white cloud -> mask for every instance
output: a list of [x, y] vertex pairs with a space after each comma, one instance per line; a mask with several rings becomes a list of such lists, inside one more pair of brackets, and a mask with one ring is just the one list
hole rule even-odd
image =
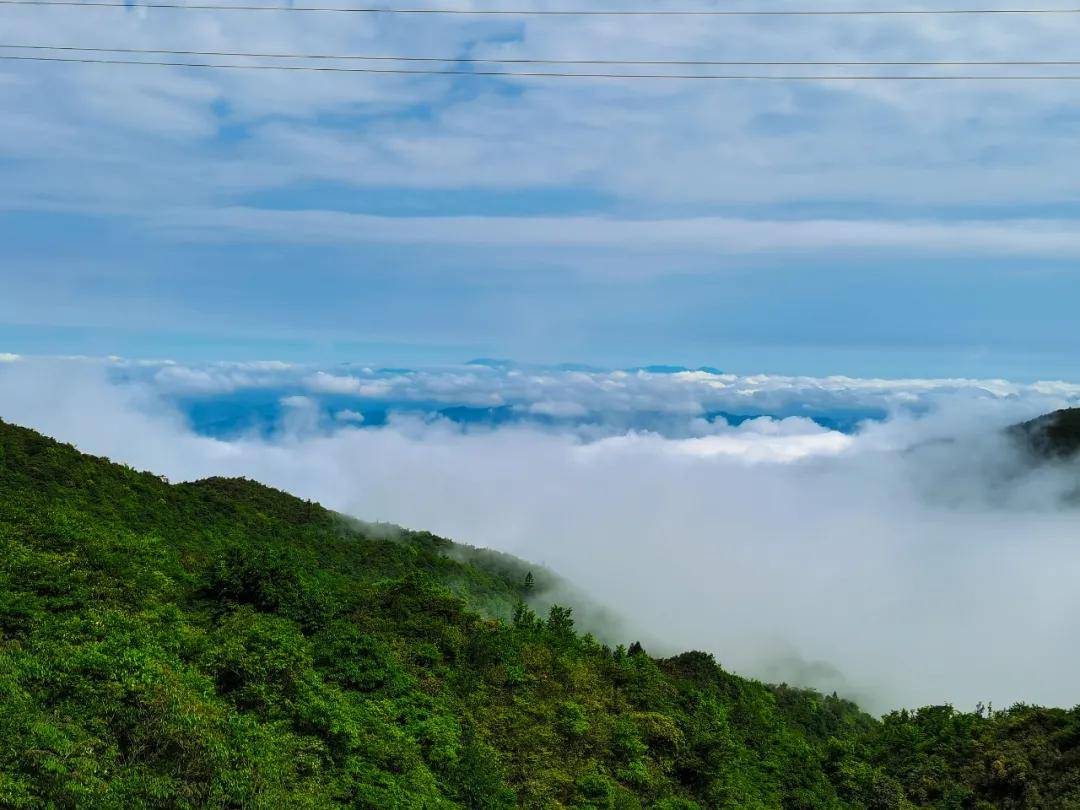
[[[219, 363], [196, 367], [169, 362], [152, 362], [133, 365], [137, 368], [141, 365], [155, 370], [153, 377], [154, 383], [160, 390], [178, 394], [223, 394], [245, 389], [265, 388], [282, 384], [292, 367], [283, 363]], [[128, 360], [117, 364], [126, 367]]]
[[160, 228], [192, 238], [226, 235], [236, 238], [305, 243], [396, 244], [617, 250], [622, 253], [669, 251], [670, 261], [653, 263], [652, 272], [685, 272], [684, 255], [728, 256], [768, 252], [903, 251], [914, 254], [995, 256], [1072, 257], [1080, 256], [1080, 232], [1071, 221], [1034, 219], [936, 222], [853, 219], [833, 220], [780, 220], [704, 217], [673, 219], [618, 219], [603, 217], [384, 217], [321, 210], [273, 211], [248, 208], [167, 212], [157, 223]]
[[545, 400], [528, 405], [528, 412], [535, 415], [559, 418], [570, 418], [587, 416], [588, 410], [584, 405], [578, 402], [559, 400]]
[[383, 379], [365, 380], [350, 376], [335, 375], [320, 371], [307, 378], [306, 384], [313, 391], [335, 394], [349, 394], [361, 397], [377, 397], [387, 395], [392, 389], [392, 382]]
[[315, 406], [315, 401], [307, 397], [298, 395], [284, 397], [279, 401], [282, 405], [288, 408], [309, 408]]
[[363, 423], [365, 420], [363, 413], [348, 409], [344, 409], [334, 413], [334, 418], [339, 421], [357, 424]]
[[[687, 439], [669, 439], [653, 434], [648, 435], [630, 434], [602, 439], [583, 448], [583, 452], [591, 454], [606, 454], [613, 451], [641, 450], [650, 455], [668, 454], [704, 458], [728, 456], [750, 463], [788, 463], [821, 456], [834, 456], [852, 448], [856, 440], [850, 436], [834, 431], [822, 429], [810, 421], [795, 418], [777, 421], [766, 418], [745, 423], [738, 429]], [[753, 422], [764, 423], [769, 427], [748, 428]], [[791, 423], [796, 423], [799, 427], [783, 429]]]

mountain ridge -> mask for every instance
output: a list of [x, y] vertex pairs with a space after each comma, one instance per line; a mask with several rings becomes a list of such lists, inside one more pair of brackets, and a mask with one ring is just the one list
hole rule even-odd
[[878, 721], [843, 699], [783, 685], [771, 686], [728, 673], [703, 651], [653, 659], [639, 644], [610, 647], [576, 630], [571, 609], [553, 604], [542, 619], [526, 603], [554, 585], [550, 573], [512, 558], [465, 547], [427, 533], [380, 531], [249, 479], [215, 478], [173, 485], [0, 420], [0, 807], [119, 807], [610, 808], [1073, 807], [1080, 801], [1080, 712], [1030, 707], [963, 713], [947, 707], [895, 712]]

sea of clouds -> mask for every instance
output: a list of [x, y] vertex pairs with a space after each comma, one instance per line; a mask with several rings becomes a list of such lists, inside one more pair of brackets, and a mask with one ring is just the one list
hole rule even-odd
[[874, 710], [936, 702], [1080, 704], [1080, 655], [1074, 641], [1080, 628], [1080, 510], [1068, 506], [1080, 469], [1059, 463], [1031, 467], [1000, 428], [1080, 401], [1080, 385], [1058, 382], [1018, 384], [1002, 380], [885, 380], [727, 375], [715, 370], [530, 367], [490, 361], [433, 369], [317, 368], [275, 363], [185, 365], [167, 362], [1, 357], [0, 417], [41, 430], [93, 453], [183, 480], [213, 475], [246, 475], [361, 518], [420, 528], [543, 563], [620, 617], [620, 623], [587, 628], [612, 641], [642, 640], [654, 654], [705, 648], [736, 672], [840, 691]]

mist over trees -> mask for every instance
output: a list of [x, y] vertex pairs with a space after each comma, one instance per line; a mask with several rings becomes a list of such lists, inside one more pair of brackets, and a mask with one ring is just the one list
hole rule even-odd
[[533, 608], [556, 583], [547, 571], [511, 558], [458, 546], [431, 534], [367, 526], [250, 480], [215, 478], [178, 485], [74, 450], [28, 430], [0, 422], [0, 805], [7, 807], [413, 807], [739, 808], [1071, 807], [1080, 802], [1080, 711], [1026, 706], [963, 713], [946, 706], [894, 712], [878, 721], [841, 697], [738, 677], [701, 651], [656, 659], [640, 642], [609, 646], [578, 630], [572, 608], [554, 604], [542, 616]]

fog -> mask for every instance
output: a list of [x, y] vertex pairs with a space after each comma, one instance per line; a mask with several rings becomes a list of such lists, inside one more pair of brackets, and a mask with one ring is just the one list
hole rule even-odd
[[527, 425], [467, 429], [441, 420], [401, 417], [378, 429], [342, 424], [328, 432], [297, 398], [274, 439], [252, 436], [225, 441], [194, 435], [182, 416], [145, 385], [114, 383], [96, 363], [34, 363], [0, 362], [0, 417], [41, 430], [93, 453], [182, 480], [212, 475], [247, 475], [368, 521], [391, 522], [514, 554], [547, 566], [623, 619], [617, 626], [587, 628], [613, 641], [641, 640], [654, 655], [693, 648], [711, 651], [725, 667], [743, 674], [808, 685], [854, 697], [871, 710], [947, 702], [967, 708], [982, 700], [1001, 707], [1017, 700], [1065, 707], [1080, 703], [1080, 512], [1063, 504], [1080, 471], [1060, 465], [1028, 469], [998, 429], [1063, 404], [1043, 397], [945, 397], [923, 416], [900, 413], [846, 436], [800, 418], [755, 420], [705, 436], [676, 439], [633, 431], [588, 442], [571, 431]]

